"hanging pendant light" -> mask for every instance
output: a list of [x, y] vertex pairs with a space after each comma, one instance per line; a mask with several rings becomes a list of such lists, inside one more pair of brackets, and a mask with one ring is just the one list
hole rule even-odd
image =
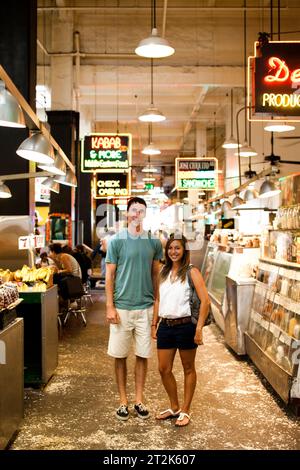
[[228, 200], [224, 200], [221, 206], [222, 213], [223, 212], [225, 212], [231, 210], [232, 207], [230, 201]]
[[148, 164], [148, 165], [141, 169], [143, 170], [140, 170], [144, 173], [156, 173], [158, 172], [157, 168], [153, 167], [153, 166]]
[[0, 126], [21, 128], [25, 128], [26, 126], [23, 112], [20, 106], [17, 101], [11, 93], [7, 90], [6, 90], [4, 82], [0, 79]]
[[158, 109], [158, 108], [154, 106], [153, 91], [153, 59], [151, 59], [151, 67], [150, 65], [151, 73], [151, 78], [150, 82], [151, 82], [150, 88], [151, 92], [151, 101], [150, 105], [142, 114], [138, 116], [138, 119], [143, 122], [161, 122], [165, 120], [166, 118]]
[[[152, 139], [152, 123], [149, 123], [148, 126], [148, 145], [141, 151], [143, 154], [151, 156], [152, 155], [157, 155], [161, 154], [161, 151], [153, 144]], [[150, 161], [148, 157], [148, 162]]]
[[149, 177], [144, 177], [141, 179], [145, 182], [154, 182], [156, 179], [153, 177], [147, 176]]
[[46, 187], [50, 190], [56, 193], [58, 193], [60, 192], [60, 188], [59, 183], [55, 181], [52, 177], [49, 177], [45, 179], [41, 184]]
[[249, 202], [257, 198], [258, 198], [259, 194], [254, 188], [249, 187], [245, 192], [243, 198], [245, 203], [248, 202]]
[[264, 125], [264, 130], [271, 132], [286, 132], [291, 131], [295, 129], [295, 126], [282, 121], [281, 122], [279, 121], [274, 120], [267, 122], [265, 126]]
[[161, 154], [161, 152], [152, 142], [146, 146], [142, 151], [143, 154], [148, 155], [157, 155]]
[[280, 193], [282, 191], [278, 188], [276, 188], [275, 184], [271, 180], [267, 178], [262, 184], [259, 191], [259, 198], [267, 198], [272, 197]]
[[54, 153], [53, 148], [49, 140], [40, 132], [38, 132], [33, 134], [22, 142], [16, 152], [20, 156], [25, 159], [39, 163], [44, 164], [53, 164], [54, 160]]
[[136, 54], [142, 57], [151, 58], [162, 58], [170, 56], [174, 54], [175, 50], [169, 43], [166, 39], [159, 36], [158, 31], [156, 27], [156, 0], [151, 0], [151, 18], [152, 16], [151, 27], [152, 27], [151, 36], [145, 39], [141, 40], [135, 51]]
[[[245, 141], [240, 149], [239, 153], [241, 157], [250, 157], [258, 155], [255, 149], [250, 145], [249, 145], [247, 141]], [[235, 155], [238, 155], [238, 153], [235, 153]]]
[[62, 176], [63, 175], [55, 176], [53, 177], [54, 181], [64, 185], [73, 187], [77, 187], [77, 180], [75, 175], [69, 167], [66, 172], [66, 175]]
[[241, 207], [244, 203], [244, 201], [237, 193], [232, 202], [232, 209], [236, 209]]
[[11, 198], [12, 196], [11, 192], [7, 185], [2, 181], [0, 179], [0, 198]]
[[240, 144], [238, 144], [237, 140], [234, 138], [233, 133], [233, 89], [231, 89], [231, 133], [229, 139], [226, 139], [222, 146], [223, 148], [230, 149], [235, 149], [242, 145]]
[[47, 165], [39, 164], [38, 167], [39, 168], [45, 171], [47, 171], [56, 175], [60, 175], [64, 176], [66, 173], [66, 164], [65, 162], [57, 150], [55, 150], [54, 153], [54, 157], [53, 163]]

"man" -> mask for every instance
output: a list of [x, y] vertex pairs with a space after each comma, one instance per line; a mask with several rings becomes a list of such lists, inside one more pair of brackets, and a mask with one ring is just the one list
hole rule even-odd
[[135, 370], [135, 402], [134, 409], [140, 419], [145, 419], [149, 417], [149, 412], [143, 402], [143, 393], [147, 369], [147, 359], [151, 354], [151, 328], [153, 312], [153, 305], [157, 290], [158, 275], [162, 256], [162, 249], [161, 242], [157, 239], [151, 239], [151, 235], [143, 230], [143, 220], [146, 214], [146, 204], [143, 199], [135, 197], [128, 200], [127, 211], [128, 227], [112, 237], [109, 242], [106, 260], [106, 276], [107, 320], [110, 325], [110, 335], [108, 349], [108, 354], [115, 358], [115, 371], [120, 400], [120, 405], [116, 412], [117, 418], [125, 421], [129, 418], [128, 403], [126, 388], [127, 376], [127, 368], [126, 361], [131, 345], [131, 340], [135, 340], [136, 357]]

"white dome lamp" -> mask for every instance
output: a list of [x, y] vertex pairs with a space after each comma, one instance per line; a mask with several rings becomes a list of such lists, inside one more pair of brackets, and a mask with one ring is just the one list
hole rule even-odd
[[155, 105], [154, 107], [153, 88], [153, 59], [151, 59], [151, 88], [150, 86], [151, 92], [151, 102], [149, 106], [142, 114], [138, 116], [138, 119], [143, 122], [153, 123], [154, 122], [161, 122], [167, 119], [166, 118], [159, 110]]
[[149, 58], [162, 58], [170, 56], [174, 54], [175, 50], [169, 43], [166, 39], [159, 36], [158, 31], [156, 27], [156, 0], [151, 0], [151, 7], [152, 27], [151, 36], [145, 39], [141, 40], [138, 46], [136, 47], [135, 52], [138, 56]]
[[21, 143], [16, 152], [19, 156], [25, 159], [39, 163], [45, 165], [52, 165], [54, 162], [54, 153], [53, 148], [49, 140], [40, 132], [35, 132]]
[[11, 198], [12, 196], [11, 192], [7, 185], [5, 185], [3, 181], [0, 180], [0, 198]]
[[259, 194], [254, 188], [248, 187], [248, 188], [245, 192], [243, 198], [245, 203], [248, 202], [249, 202], [257, 198], [258, 198]]
[[275, 118], [274, 120], [272, 117], [272, 120], [267, 122], [265, 126], [264, 125], [264, 130], [271, 132], [277, 132], [281, 133], [282, 132], [286, 132], [291, 131], [295, 129], [295, 126], [291, 124], [287, 124], [285, 121], [281, 120]]
[[282, 191], [278, 188], [276, 188], [275, 184], [271, 180], [267, 178], [262, 184], [259, 191], [259, 198], [267, 198], [272, 197], [280, 193]]
[[241, 207], [244, 204], [244, 200], [237, 194], [236, 194], [232, 202], [232, 209], [237, 209]]
[[25, 128], [26, 126], [23, 112], [15, 97], [5, 88], [4, 82], [0, 79], [0, 126], [21, 128]]
[[223, 148], [228, 149], [236, 149], [242, 145], [238, 143], [236, 138], [233, 135], [233, 91], [231, 88], [231, 133], [229, 138], [225, 140], [222, 146]]

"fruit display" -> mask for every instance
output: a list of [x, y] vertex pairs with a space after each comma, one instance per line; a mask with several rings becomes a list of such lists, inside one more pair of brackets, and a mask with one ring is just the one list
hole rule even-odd
[[28, 290], [28, 286], [34, 286], [37, 290], [42, 291], [46, 290], [47, 287], [51, 287], [53, 284], [53, 275], [55, 268], [52, 266], [43, 267], [39, 268], [33, 267], [31, 268], [25, 265], [20, 269], [19, 269], [14, 272], [7, 270], [0, 269], [0, 284], [8, 281], [17, 283], [19, 291], [24, 291]]

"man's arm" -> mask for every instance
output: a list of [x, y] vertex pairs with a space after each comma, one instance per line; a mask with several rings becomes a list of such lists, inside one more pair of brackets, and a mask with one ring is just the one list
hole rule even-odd
[[106, 318], [109, 323], [119, 323], [119, 316], [115, 307], [113, 298], [115, 281], [115, 277], [116, 269], [117, 265], [112, 263], [106, 263], [106, 278], [105, 282], [106, 300]]
[[154, 297], [154, 303], [156, 299], [157, 299], [158, 295], [159, 273], [161, 268], [161, 265], [160, 260], [153, 260], [152, 265], [152, 278]]

